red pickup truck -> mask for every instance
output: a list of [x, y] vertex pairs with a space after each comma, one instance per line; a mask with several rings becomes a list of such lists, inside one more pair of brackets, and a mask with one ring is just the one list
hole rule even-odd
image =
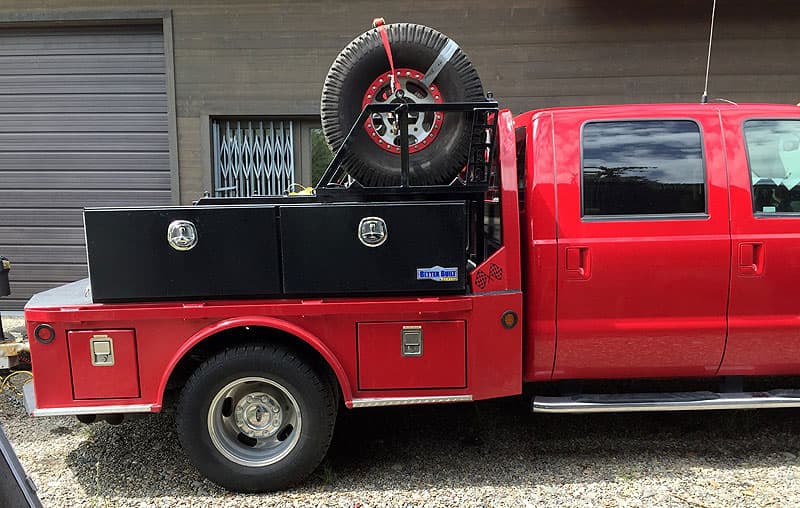
[[[376, 200], [349, 188], [344, 197], [324, 202], [301, 196], [272, 200], [201, 202], [194, 207], [86, 212], [90, 278], [34, 296], [25, 309], [36, 382], [26, 386], [25, 403], [33, 416], [69, 415], [118, 421], [123, 413], [161, 412], [169, 393], [177, 393], [177, 432], [191, 461], [212, 480], [234, 491], [262, 491], [286, 487], [310, 474], [327, 451], [338, 409], [471, 401], [533, 392], [532, 410], [549, 412], [686, 410], [800, 406], [800, 389], [787, 377], [800, 373], [800, 303], [791, 296], [800, 278], [800, 107], [775, 105], [683, 104], [582, 107], [535, 110], [514, 117], [507, 111], [488, 113], [479, 131], [495, 131], [488, 186], [475, 197], [399, 193]], [[157, 268], [141, 262], [163, 247], [165, 227], [170, 247]], [[409, 139], [397, 150], [407, 165]], [[146, 297], [166, 286], [169, 298]], [[135, 235], [152, 227], [153, 241]], [[384, 116], [376, 122], [390, 126], [397, 118]], [[687, 380], [689, 388], [675, 389], [676, 379]], [[222, 247], [243, 242], [233, 255]], [[275, 233], [280, 241], [258, 242]], [[447, 102], [420, 106], [444, 108]]]

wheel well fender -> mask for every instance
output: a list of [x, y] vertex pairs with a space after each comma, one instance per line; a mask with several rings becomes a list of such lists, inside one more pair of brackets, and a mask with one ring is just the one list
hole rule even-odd
[[181, 361], [193, 348], [207, 339], [227, 330], [246, 327], [258, 327], [271, 329], [286, 333], [303, 342], [315, 350], [331, 369], [337, 380], [345, 403], [349, 404], [352, 399], [352, 392], [346, 372], [335, 355], [317, 336], [297, 325], [275, 318], [260, 316], [243, 316], [220, 321], [206, 327], [193, 334], [175, 353], [165, 369], [159, 384], [157, 406], [161, 407], [168, 382], [176, 367]]

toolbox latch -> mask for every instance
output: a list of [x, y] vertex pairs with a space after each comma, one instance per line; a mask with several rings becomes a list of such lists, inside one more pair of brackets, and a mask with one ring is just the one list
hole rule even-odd
[[90, 340], [90, 347], [92, 366], [113, 366], [114, 362], [113, 343], [111, 337], [107, 335], [95, 335]]
[[404, 326], [401, 331], [402, 356], [422, 356], [423, 352], [423, 339], [422, 326], [417, 325], [413, 326]]

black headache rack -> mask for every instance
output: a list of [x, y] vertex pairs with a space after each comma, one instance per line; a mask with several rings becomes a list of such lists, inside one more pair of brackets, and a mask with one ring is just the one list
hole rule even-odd
[[[369, 104], [362, 110], [336, 154], [326, 169], [315, 189], [317, 196], [322, 198], [335, 196], [343, 191], [370, 196], [390, 195], [407, 196], [412, 193], [421, 195], [459, 193], [483, 193], [488, 190], [496, 153], [497, 122], [499, 107], [497, 101], [488, 100], [479, 102], [460, 102], [433, 104], [411, 103], [389, 104]], [[465, 168], [449, 185], [416, 185], [411, 181], [408, 127], [409, 113], [471, 113], [472, 119], [468, 157]], [[349, 179], [346, 170], [342, 167], [348, 156], [354, 139], [371, 115], [377, 113], [391, 113], [396, 115], [400, 134], [400, 185], [390, 186], [363, 186], [356, 180]]]

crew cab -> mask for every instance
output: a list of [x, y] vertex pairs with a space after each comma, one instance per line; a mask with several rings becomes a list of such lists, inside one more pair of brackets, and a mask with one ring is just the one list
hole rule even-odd
[[[800, 359], [793, 353], [797, 331], [795, 323], [800, 308], [786, 292], [792, 285], [799, 248], [797, 214], [800, 210], [800, 148], [800, 109], [790, 106], [744, 105], [660, 105], [562, 109], [534, 112], [516, 118], [515, 125], [527, 129], [524, 229], [526, 292], [525, 380], [652, 378], [788, 375], [797, 373]], [[540, 406], [550, 410], [586, 408], [566, 402]], [[725, 402], [723, 397], [708, 402], [711, 407]]]

